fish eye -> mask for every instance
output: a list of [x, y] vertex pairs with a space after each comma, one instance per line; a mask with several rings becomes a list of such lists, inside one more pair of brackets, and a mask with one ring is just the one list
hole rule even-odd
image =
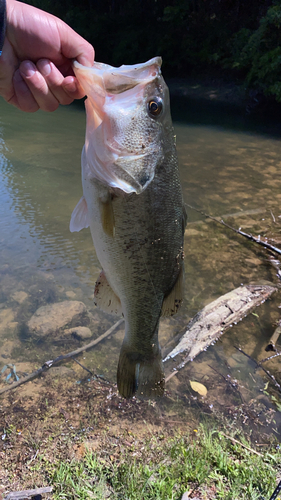
[[148, 103], [148, 111], [151, 117], [157, 117], [161, 114], [163, 107], [162, 99], [157, 97], [153, 97]]

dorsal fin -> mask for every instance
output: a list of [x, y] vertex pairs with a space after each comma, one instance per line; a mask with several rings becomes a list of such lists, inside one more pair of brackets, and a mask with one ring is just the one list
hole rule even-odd
[[72, 214], [70, 222], [70, 231], [73, 232], [79, 232], [81, 229], [89, 227], [89, 221], [87, 204], [85, 199], [83, 195], [72, 212]]
[[162, 306], [162, 310], [161, 315], [163, 317], [171, 316], [175, 315], [178, 311], [182, 303], [184, 294], [184, 264], [182, 263], [180, 271], [176, 282], [173, 288], [170, 292], [164, 299]]
[[122, 306], [119, 298], [112, 289], [108, 282], [104, 271], [101, 272], [95, 286], [94, 297], [95, 295], [94, 301], [95, 305], [105, 312], [111, 314], [122, 315]]

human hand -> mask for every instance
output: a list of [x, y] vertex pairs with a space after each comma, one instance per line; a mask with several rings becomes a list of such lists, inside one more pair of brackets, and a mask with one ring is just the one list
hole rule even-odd
[[83, 98], [84, 93], [72, 71], [72, 59], [76, 59], [85, 66], [92, 66], [94, 59], [94, 50], [92, 46], [61, 20], [50, 14], [31, 6], [15, 0], [7, 0], [7, 25], [6, 36], [0, 61], [0, 93], [6, 101], [27, 112], [33, 112], [38, 110], [53, 111], [61, 104], [69, 104], [75, 99]]

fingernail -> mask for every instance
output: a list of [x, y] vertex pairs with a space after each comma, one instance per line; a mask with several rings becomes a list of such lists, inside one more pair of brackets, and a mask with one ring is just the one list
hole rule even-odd
[[77, 91], [77, 87], [75, 79], [73, 77], [73, 80], [70, 80], [70, 79], [63, 85], [64, 89], [68, 92], [73, 93]]
[[41, 73], [44, 77], [48, 76], [51, 72], [51, 66], [48, 60], [45, 60], [43, 59], [37, 62], [37, 67]]
[[25, 61], [21, 64], [20, 69], [21, 74], [27, 78], [29, 78], [33, 76], [36, 70], [36, 69], [35, 65], [31, 62], [29, 61]]

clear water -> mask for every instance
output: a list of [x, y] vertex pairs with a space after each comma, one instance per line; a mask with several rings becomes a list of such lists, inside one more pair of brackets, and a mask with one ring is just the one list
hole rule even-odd
[[[39, 306], [63, 300], [75, 299], [83, 301], [95, 319], [94, 338], [103, 332], [117, 320], [97, 310], [92, 301], [94, 285], [100, 270], [89, 231], [70, 234], [69, 222], [72, 211], [81, 196], [80, 155], [84, 141], [85, 119], [83, 106], [62, 107], [52, 114], [38, 112], [29, 116], [0, 101], [0, 197], [1, 207], [0, 230], [0, 367], [12, 362], [20, 375], [32, 372], [46, 361], [81, 346], [83, 342], [68, 338], [50, 336], [43, 341], [30, 337], [25, 325]], [[174, 120], [184, 196], [187, 203], [215, 216], [224, 216], [227, 222], [248, 232], [265, 235], [281, 241], [281, 180], [280, 139], [264, 129], [261, 133], [256, 126], [250, 130], [245, 129], [245, 123], [210, 124], [181, 113]], [[227, 413], [232, 405], [231, 418], [236, 418], [234, 408], [243, 403], [264, 415], [275, 434], [281, 432], [281, 415], [272, 396], [280, 402], [280, 395], [270, 382], [265, 395], [263, 390], [267, 381], [266, 375], [234, 347], [239, 345], [256, 361], [268, 356], [265, 350], [280, 314], [280, 296], [277, 292], [273, 298], [225, 334], [216, 345], [212, 346], [167, 383], [170, 398], [179, 398], [187, 412], [190, 405], [195, 404], [197, 396], [190, 389], [189, 380], [196, 380], [206, 385], [209, 391], [204, 406], [212, 411]], [[241, 284], [264, 280], [277, 283], [276, 272], [269, 264], [263, 250], [222, 227], [208, 221], [195, 211], [188, 209], [188, 222], [185, 241], [186, 288], [184, 305], [177, 317], [165, 319], [161, 322], [160, 337], [164, 351], [175, 335], [183, 332], [190, 318], [211, 301]], [[122, 330], [83, 356], [85, 366], [115, 382], [118, 355], [122, 339]], [[280, 357], [264, 365], [281, 382]], [[239, 383], [239, 394], [228, 383], [229, 378]], [[5, 385], [1, 377], [0, 387]], [[24, 291], [27, 295], [16, 294]]]

